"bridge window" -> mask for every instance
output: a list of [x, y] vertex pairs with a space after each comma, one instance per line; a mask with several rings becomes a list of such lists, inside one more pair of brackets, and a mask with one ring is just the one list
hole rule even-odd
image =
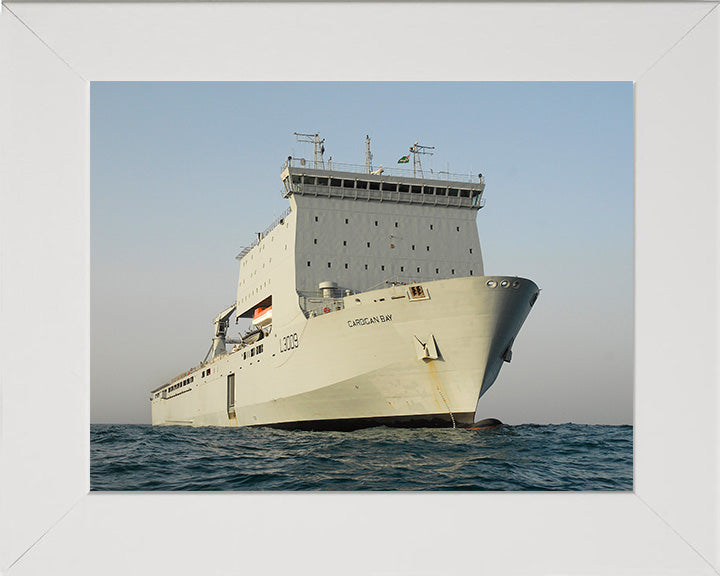
[[339, 179], [334, 179], [334, 178], [330, 180], [330, 185], [334, 187], [341, 187], [341, 180]]
[[409, 191], [409, 186], [404, 184], [399, 184], [398, 187], [399, 192], [403, 192], [408, 193]]
[[457, 190], [459, 189], [451, 188], [448, 191], [448, 195], [450, 196], [454, 196], [454, 197], [458, 196], [459, 191]]
[[470, 191], [468, 190], [461, 190], [460, 192], [460, 196], [466, 198], [470, 197]]
[[382, 183], [382, 190], [385, 191], [397, 191], [397, 184], [395, 183], [389, 183], [386, 182]]
[[421, 186], [411, 186], [411, 192], [414, 193], [421, 193], [422, 191], [422, 190]]
[[434, 187], [430, 186], [425, 186], [424, 189], [424, 194], [433, 195], [434, 193]]
[[447, 189], [445, 188], [441, 188], [437, 187], [435, 190], [435, 194], [438, 195], [445, 196], [447, 191]]
[[322, 178], [318, 177], [317, 180], [317, 185], [320, 186], [327, 186], [328, 184], [328, 179], [326, 178]]
[[378, 182], [371, 182], [373, 181], [369, 182], [369, 189], [372, 190], [380, 190], [380, 183]]
[[355, 181], [353, 180], [343, 180], [343, 187], [346, 188], [355, 188]]
[[303, 182], [306, 184], [314, 185], [315, 183], [315, 177], [311, 176], [304, 176], [303, 178]]

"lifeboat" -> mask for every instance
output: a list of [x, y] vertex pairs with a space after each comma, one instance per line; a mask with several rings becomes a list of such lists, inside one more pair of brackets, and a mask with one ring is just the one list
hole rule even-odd
[[272, 323], [272, 306], [264, 308], [259, 307], [255, 310], [252, 322], [253, 325], [259, 328], [262, 328]]

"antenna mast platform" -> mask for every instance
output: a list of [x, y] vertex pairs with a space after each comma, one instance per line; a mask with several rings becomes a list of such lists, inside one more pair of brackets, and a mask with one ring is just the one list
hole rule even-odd
[[416, 141], [408, 150], [413, 154], [413, 177], [417, 177], [418, 172], [421, 178], [423, 178], [423, 175], [420, 157], [421, 154], [425, 154], [432, 155], [433, 153], [434, 147], [420, 145]]
[[320, 140], [318, 133], [313, 134], [299, 133], [295, 132], [296, 138], [298, 142], [314, 143], [314, 168], [318, 168], [318, 156], [321, 169], [326, 167], [324, 165], [323, 155], [325, 150], [324, 145], [325, 139]]

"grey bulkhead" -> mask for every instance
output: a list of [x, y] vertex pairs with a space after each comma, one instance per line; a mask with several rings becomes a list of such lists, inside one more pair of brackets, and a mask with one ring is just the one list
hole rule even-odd
[[385, 281], [404, 283], [483, 275], [483, 264], [476, 222], [477, 206], [462, 207], [400, 202], [389, 200], [377, 201], [289, 193], [290, 213], [241, 260], [237, 297], [238, 316], [249, 317], [256, 306], [272, 298], [274, 326], [284, 325], [297, 319], [302, 313], [298, 295], [317, 293], [320, 282], [331, 281], [337, 283], [339, 295], [361, 292], [385, 285]]

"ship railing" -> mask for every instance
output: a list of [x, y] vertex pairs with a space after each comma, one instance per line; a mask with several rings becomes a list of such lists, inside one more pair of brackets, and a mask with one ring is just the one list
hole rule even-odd
[[257, 234], [256, 238], [247, 246], [242, 248], [235, 258], [238, 260], [242, 260], [255, 246], [275, 228], [279, 225], [284, 223], [285, 218], [291, 213], [291, 208], [290, 206], [279, 216], [262, 232]]
[[151, 391], [151, 395], [171, 385], [177, 381], [189, 375], [193, 372], [200, 368], [205, 364], [202, 363], [178, 374], [174, 377], [160, 386], [156, 388]]
[[362, 292], [367, 292], [372, 291], [377, 289], [386, 288], [392, 286], [396, 286], [409, 285], [417, 283], [423, 281], [423, 280], [414, 277], [406, 276], [396, 276], [389, 278], [382, 281]]
[[291, 157], [283, 164], [282, 170], [289, 168], [306, 168], [336, 172], [368, 174], [436, 180], [443, 180], [455, 182], [465, 182], [472, 183], [485, 182], [480, 174], [462, 173], [455, 173], [448, 171], [436, 171], [431, 168], [416, 169], [393, 166], [388, 167], [380, 165], [374, 165], [369, 168], [364, 165], [335, 162], [331, 160], [320, 160], [316, 162], [311, 159]]

